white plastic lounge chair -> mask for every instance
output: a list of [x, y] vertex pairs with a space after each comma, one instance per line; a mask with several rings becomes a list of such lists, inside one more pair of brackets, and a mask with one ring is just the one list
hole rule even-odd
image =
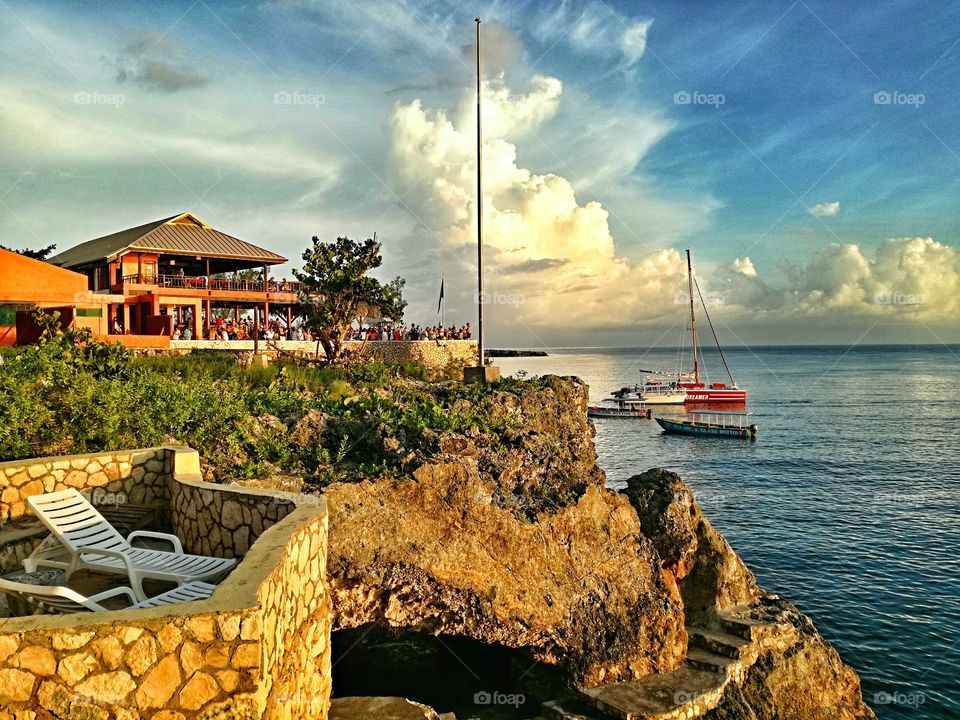
[[[34, 513], [52, 533], [23, 563], [28, 573], [40, 566], [63, 568], [68, 579], [74, 571], [84, 568], [96, 571], [126, 575], [138, 601], [148, 600], [142, 589], [142, 581], [148, 578], [184, 584], [195, 581], [216, 580], [236, 564], [237, 560], [186, 554], [178, 537], [170, 534], [139, 530], [131, 533], [126, 539], [74, 488], [30, 497], [26, 501]], [[173, 552], [138, 548], [130, 544], [137, 538], [151, 538], [170, 542]]]
[[124, 586], [113, 588], [98, 594], [88, 597], [68, 587], [62, 586], [45, 586], [22, 583], [0, 578], [0, 591], [17, 594], [25, 598], [33, 604], [38, 604], [60, 613], [71, 613], [87, 611], [108, 611], [100, 602], [109, 598], [125, 595], [131, 604], [123, 609], [136, 608], [146, 608], [205, 599], [211, 595], [216, 586], [201, 582], [191, 582], [144, 601], [138, 601], [131, 588]]

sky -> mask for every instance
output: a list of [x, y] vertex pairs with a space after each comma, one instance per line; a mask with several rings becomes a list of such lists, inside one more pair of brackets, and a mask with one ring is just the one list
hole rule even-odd
[[476, 321], [475, 15], [481, 15], [484, 79], [484, 259], [487, 344], [532, 347], [638, 345], [674, 342], [686, 318], [685, 248], [692, 251], [698, 287], [725, 344], [960, 342], [960, 256], [957, 251], [960, 172], [960, 5], [934, 2], [836, 3], [814, 0], [747, 2], [426, 2], [414, 0], [113, 3], [0, 1], [0, 245], [65, 248], [95, 237], [187, 210], [225, 232], [291, 258], [275, 275], [288, 276], [311, 237], [378, 237], [383, 243], [382, 279], [407, 278], [408, 322], [435, 324], [440, 279], [444, 277], [446, 323]]

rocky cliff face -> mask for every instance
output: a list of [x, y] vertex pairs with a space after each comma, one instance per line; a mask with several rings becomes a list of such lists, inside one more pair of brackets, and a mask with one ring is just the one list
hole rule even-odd
[[636, 515], [626, 499], [594, 485], [574, 503], [530, 522], [495, 503], [496, 484], [481, 477], [472, 461], [422, 466], [409, 481], [331, 485], [327, 494], [331, 517], [329, 567], [336, 608], [336, 630], [377, 622], [398, 629], [468, 637], [512, 648], [527, 647], [537, 661], [562, 666], [573, 680], [586, 685], [673, 670], [683, 659], [686, 647], [683, 608], [674, 577], [662, 570], [653, 544], [640, 533]]
[[593, 442], [594, 428], [585, 415], [590, 388], [576, 378], [546, 377], [530, 383], [524, 391], [497, 391], [478, 400], [457, 399], [450, 406], [450, 411], [465, 414], [479, 414], [507, 428], [494, 432], [473, 429], [464, 433], [425, 431], [406, 440], [406, 446], [414, 452], [414, 465], [438, 462], [458, 462], [466, 458], [474, 459], [481, 477], [492, 481], [499, 502], [532, 516], [542, 510], [548, 510], [575, 500], [591, 486], [603, 486], [605, 475], [599, 467]]
[[330, 518], [329, 575], [335, 607], [335, 630], [375, 625], [395, 631], [470, 638], [485, 644], [528, 650], [533, 659], [560, 672], [569, 684], [564, 702], [583, 703], [591, 709], [566, 715], [558, 703], [544, 709], [544, 717], [711, 718], [715, 720], [802, 720], [872, 718], [873, 714], [863, 702], [857, 676], [795, 607], [763, 592], [748, 569], [702, 513], [691, 491], [676, 474], [654, 469], [632, 478], [623, 494], [604, 489], [585, 415], [586, 387], [576, 381], [553, 379], [530, 395], [496, 394], [483, 401], [490, 412], [509, 412], [518, 420], [498, 441], [472, 434], [416, 438], [416, 468], [409, 479], [333, 485], [327, 489]]

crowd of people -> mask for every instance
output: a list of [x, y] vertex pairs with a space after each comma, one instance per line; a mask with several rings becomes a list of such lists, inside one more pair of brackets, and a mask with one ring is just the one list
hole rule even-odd
[[[453, 325], [446, 327], [438, 325], [424, 327], [416, 324], [404, 325], [383, 325], [372, 327], [351, 327], [348, 340], [385, 341], [424, 341], [469, 340], [472, 336], [472, 328], [469, 322], [464, 325]], [[236, 321], [232, 319], [217, 318], [215, 322], [208, 330], [204, 339], [223, 341], [238, 341], [253, 340], [254, 326], [247, 320]], [[313, 341], [317, 339], [316, 335], [306, 326], [294, 323], [289, 327], [277, 320], [272, 321], [258, 328], [260, 340], [282, 340]], [[179, 325], [174, 328], [171, 339], [176, 340], [190, 340], [195, 339], [190, 325]]]
[[466, 340], [472, 337], [472, 329], [470, 323], [461, 326], [453, 325], [446, 327], [439, 325], [424, 327], [415, 324], [373, 327], [367, 328], [360, 327], [354, 331], [352, 339], [359, 340], [399, 341], [442, 340]]
[[[224, 341], [237, 340], [253, 340], [254, 326], [246, 320], [237, 321], [218, 318], [209, 330], [207, 339]], [[276, 320], [272, 321], [258, 328], [260, 340], [287, 340], [310, 341], [316, 339], [309, 329], [301, 325], [292, 325], [288, 327]]]

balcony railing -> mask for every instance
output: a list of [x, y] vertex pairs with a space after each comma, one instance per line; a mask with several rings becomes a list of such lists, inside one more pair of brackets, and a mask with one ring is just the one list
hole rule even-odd
[[[146, 284], [169, 288], [258, 292], [264, 292], [264, 280], [222, 278], [213, 277], [209, 279], [205, 276], [167, 275], [169, 274], [143, 275], [134, 274], [121, 277], [123, 284]], [[268, 291], [274, 293], [282, 292], [297, 293], [302, 285], [298, 282], [284, 281], [268, 281]]]

